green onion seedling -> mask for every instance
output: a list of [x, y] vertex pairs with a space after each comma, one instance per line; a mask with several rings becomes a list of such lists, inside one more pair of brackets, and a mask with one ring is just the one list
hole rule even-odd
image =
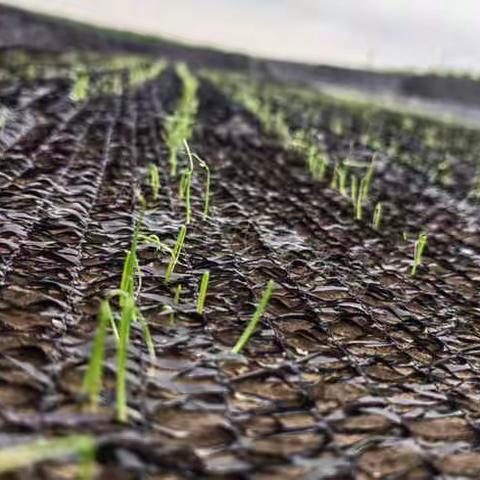
[[314, 180], [319, 181], [323, 180], [324, 178], [328, 161], [326, 154], [322, 151], [315, 145], [311, 144], [308, 149], [307, 156], [307, 163], [311, 174]]
[[147, 235], [143, 234], [139, 234], [138, 239], [138, 241], [144, 244], [154, 246], [156, 249], [157, 253], [159, 252], [163, 252], [171, 254], [172, 250], [169, 246], [160, 241], [159, 237], [157, 235], [153, 234]]
[[203, 315], [205, 300], [206, 296], [208, 287], [209, 279], [209, 271], [205, 271], [202, 276], [200, 288], [199, 295], [197, 302], [197, 313], [201, 315], [202, 313]]
[[172, 251], [170, 260], [169, 264], [167, 268], [165, 280], [169, 282], [172, 274], [175, 267], [178, 262], [183, 246], [184, 241], [186, 236], [187, 230], [184, 224], [180, 229], [175, 245]]
[[330, 186], [331, 189], [336, 190], [339, 188], [339, 168], [337, 164], [334, 168], [331, 181]]
[[414, 254], [411, 271], [411, 275], [412, 277], [416, 275], [417, 269], [421, 264], [424, 251], [427, 244], [428, 238], [425, 233], [421, 233], [415, 243]]
[[116, 399], [117, 419], [121, 422], [126, 422], [128, 418], [127, 403], [126, 381], [127, 373], [127, 356], [130, 339], [130, 333], [131, 325], [135, 317], [135, 301], [133, 295], [127, 295], [124, 300], [120, 319], [119, 334], [119, 342], [117, 352], [117, 370], [116, 393]]
[[261, 299], [251, 319], [240, 338], [232, 349], [232, 353], [239, 353], [244, 347], [254, 332], [257, 325], [261, 317], [266, 309], [268, 304], [275, 285], [274, 280], [269, 280], [263, 294]]
[[118, 338], [118, 334], [110, 305], [108, 300], [102, 300], [99, 311], [98, 318], [98, 324], [95, 335], [91, 354], [88, 366], [84, 376], [83, 385], [82, 389], [89, 399], [90, 405], [94, 410], [98, 405], [99, 394], [101, 390], [105, 352], [105, 344], [107, 333], [107, 328], [110, 324]]
[[159, 171], [157, 165], [153, 163], [149, 163], [149, 172], [150, 186], [152, 191], [153, 201], [157, 201], [159, 197], [160, 185]]
[[184, 144], [187, 154], [189, 162], [189, 168], [185, 171], [184, 190], [185, 201], [186, 215], [186, 220], [185, 222], [187, 226], [190, 223], [191, 219], [191, 181], [193, 173], [193, 157], [190, 149], [188, 144], [186, 140], [184, 140]]
[[194, 154], [195, 159], [199, 162], [200, 167], [206, 171], [206, 180], [205, 185], [204, 202], [203, 217], [204, 221], [208, 216], [210, 203], [210, 191], [211, 177], [211, 173], [209, 168], [206, 162], [200, 158], [197, 154]]
[[380, 229], [382, 214], [383, 210], [383, 206], [381, 202], [378, 202], [375, 207], [373, 217], [372, 223], [372, 227], [376, 230]]
[[92, 437], [84, 435], [72, 435], [67, 437], [47, 439], [43, 439], [23, 444], [11, 446], [0, 449], [0, 474], [3, 474], [30, 467], [38, 463], [51, 460], [56, 460], [71, 456], [76, 456], [81, 460], [79, 479], [84, 480], [93, 480], [94, 474], [95, 440]]
[[198, 87], [198, 81], [190, 72], [185, 64], [178, 64], [176, 67], [176, 74], [180, 77], [182, 84], [182, 95], [174, 113], [167, 118], [165, 140], [169, 150], [170, 175], [175, 176], [177, 172], [178, 159], [177, 158], [178, 151], [183, 141], [189, 139], [192, 133], [194, 121], [198, 107], [197, 91]]
[[74, 85], [70, 94], [70, 99], [75, 102], [79, 102], [83, 101], [87, 98], [88, 94], [89, 84], [89, 77], [88, 73], [84, 71], [79, 71], [81, 72], [77, 72]]

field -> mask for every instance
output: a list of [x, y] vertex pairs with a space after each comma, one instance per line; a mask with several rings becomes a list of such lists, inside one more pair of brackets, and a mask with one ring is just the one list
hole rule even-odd
[[44, 53], [13, 49], [0, 55], [0, 478], [212, 479], [381, 479], [479, 478], [480, 247], [478, 199], [480, 195], [480, 135], [476, 129], [368, 104], [329, 97], [311, 89], [264, 81], [261, 77], [141, 56], [85, 53]]

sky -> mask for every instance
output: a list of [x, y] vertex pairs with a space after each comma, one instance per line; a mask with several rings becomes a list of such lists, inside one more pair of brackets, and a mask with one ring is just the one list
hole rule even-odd
[[183, 41], [266, 57], [314, 63], [326, 63], [355, 67], [406, 69], [467, 70], [480, 72], [480, 0], [47, 0], [0, 0], [3, 3], [119, 29], [164, 36]]

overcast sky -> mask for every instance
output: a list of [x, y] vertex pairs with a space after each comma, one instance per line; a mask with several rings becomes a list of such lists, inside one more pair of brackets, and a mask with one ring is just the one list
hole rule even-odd
[[68, 17], [110, 27], [173, 37], [180, 40], [263, 56], [319, 63], [332, 63], [341, 65], [428, 69], [432, 68], [480, 70], [480, 0], [0, 0], [4, 3]]

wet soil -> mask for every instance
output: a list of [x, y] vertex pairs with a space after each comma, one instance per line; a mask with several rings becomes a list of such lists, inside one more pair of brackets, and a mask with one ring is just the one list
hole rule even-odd
[[[107, 346], [106, 376], [100, 410], [94, 414], [81, 407], [80, 388], [90, 350], [100, 298], [120, 283], [123, 262], [140, 210], [134, 191], [142, 189], [148, 201], [143, 230], [172, 245], [184, 220], [184, 207], [178, 196], [178, 180], [170, 177], [164, 130], [166, 116], [173, 111], [182, 87], [172, 68], [157, 78], [133, 89], [125, 82], [123, 95], [94, 94], [85, 102], [74, 104], [68, 97], [70, 80], [57, 77], [28, 84], [11, 78], [0, 85], [0, 99], [9, 109], [9, 120], [0, 135], [0, 446], [80, 432], [93, 434], [98, 444], [96, 458], [98, 479], [138, 479], [216, 478], [221, 479], [377, 479], [480, 478], [479, 465], [480, 248], [478, 204], [468, 196], [475, 170], [475, 146], [480, 143], [477, 131], [435, 125], [449, 141], [429, 147], [419, 141], [421, 129], [433, 124], [424, 120], [407, 136], [395, 115], [380, 112], [375, 118], [385, 143], [376, 149], [376, 168], [372, 191], [386, 206], [382, 230], [374, 232], [369, 221], [354, 221], [351, 204], [326, 182], [313, 182], [302, 158], [263, 130], [258, 120], [206, 80], [200, 80], [198, 116], [191, 145], [212, 169], [212, 204], [210, 218], [202, 220], [203, 176], [194, 175], [192, 187], [193, 222], [188, 230], [184, 253], [169, 285], [163, 281], [169, 258], [141, 245], [142, 289], [138, 303], [152, 331], [157, 357], [152, 365], [139, 326], [134, 325], [128, 363], [128, 400], [131, 421], [122, 425], [115, 420], [115, 344], [112, 336]], [[277, 102], [291, 127], [315, 128], [332, 158], [347, 154], [356, 161], [371, 157], [375, 150], [357, 141], [366, 120], [359, 111], [331, 103], [306, 104], [286, 92]], [[273, 278], [277, 285], [260, 327], [241, 355], [229, 353], [253, 312], [267, 280]], [[4, 478], [74, 478], [69, 463], [49, 462]], [[429, 246], [416, 279], [409, 276], [414, 243], [401, 235], [429, 231]], [[211, 271], [204, 315], [195, 312], [200, 277], [205, 268]], [[154, 161], [160, 170], [160, 198], [153, 203], [147, 179], [147, 166]], [[341, 118], [348, 127], [338, 134], [331, 131], [331, 118]], [[448, 154], [451, 175], [439, 175], [439, 165]], [[179, 306], [172, 305], [175, 285], [183, 285]], [[176, 308], [176, 321], [172, 326], [163, 306]], [[388, 138], [399, 150], [391, 155]]]

